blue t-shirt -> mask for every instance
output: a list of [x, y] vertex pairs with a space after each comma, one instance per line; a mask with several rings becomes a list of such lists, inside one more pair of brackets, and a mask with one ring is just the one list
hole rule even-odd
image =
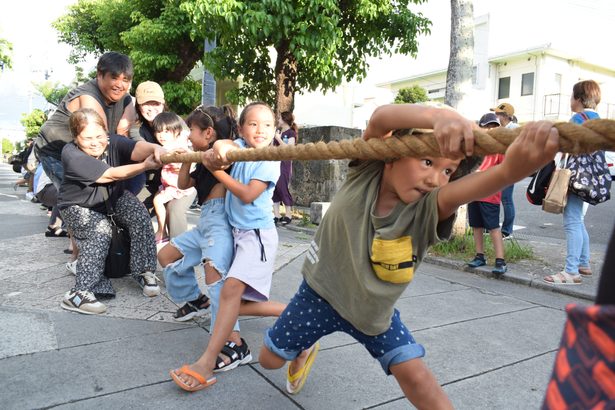
[[[599, 115], [596, 111], [589, 109], [584, 109], [583, 113], [587, 116], [587, 120], [595, 119], [600, 119]], [[574, 113], [570, 120], [571, 123], [580, 124], [584, 123], [586, 120], [580, 113]]]
[[[267, 188], [252, 202], [247, 204], [243, 202], [229, 191], [227, 190], [225, 201], [225, 210], [228, 216], [229, 222], [234, 228], [246, 230], [253, 229], [269, 229], [274, 227], [272, 205], [273, 207], [272, 197], [275, 185], [280, 175], [280, 161], [256, 161], [254, 162], [238, 162], [234, 163], [230, 174], [235, 180], [247, 185], [253, 179], [267, 183]], [[243, 139], [239, 139], [234, 142], [242, 148], [248, 147]]]

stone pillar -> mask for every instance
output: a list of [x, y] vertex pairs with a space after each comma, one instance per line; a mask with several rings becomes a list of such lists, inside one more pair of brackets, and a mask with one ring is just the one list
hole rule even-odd
[[[346, 176], [349, 160], [309, 160], [307, 161], [293, 161], [293, 172], [290, 185], [290, 191], [297, 206], [310, 207], [311, 202], [330, 202], [341, 186]], [[361, 137], [361, 130], [334, 126], [322, 126], [324, 127], [301, 128], [299, 132], [299, 143], [338, 141], [344, 139], [352, 139]]]

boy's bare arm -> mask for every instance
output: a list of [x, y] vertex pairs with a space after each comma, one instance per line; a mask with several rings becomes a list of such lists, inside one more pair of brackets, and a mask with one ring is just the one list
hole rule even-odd
[[[371, 116], [363, 136], [364, 139], [389, 137], [392, 130], [417, 128], [432, 129], [439, 144], [442, 155], [446, 157], [457, 158], [465, 152], [466, 155], [472, 155], [474, 143], [473, 129], [476, 124], [464, 118], [454, 110], [411, 104], [392, 104], [378, 107]], [[460, 150], [464, 141], [464, 152]]]
[[439, 220], [444, 220], [451, 216], [459, 206], [491, 195], [516, 182], [527, 176], [553, 159], [559, 148], [559, 134], [550, 122], [543, 121], [525, 125], [520, 134], [508, 148], [503, 163], [485, 171], [472, 174], [444, 186], [439, 190], [438, 199]]

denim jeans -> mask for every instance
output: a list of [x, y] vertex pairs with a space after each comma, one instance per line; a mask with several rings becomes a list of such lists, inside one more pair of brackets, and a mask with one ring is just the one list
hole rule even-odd
[[503, 234], [513, 234], [513, 226], [515, 215], [515, 209], [513, 199], [513, 194], [514, 184], [502, 190], [502, 195], [501, 200], [504, 213], [504, 217], [501, 230]]
[[563, 219], [567, 243], [567, 252], [565, 268], [565, 272], [572, 274], [577, 275], [579, 267], [589, 267], [589, 237], [584, 222], [584, 217], [587, 210], [588, 204], [581, 200], [581, 198], [573, 194], [568, 194], [566, 207], [564, 208]]
[[58, 191], [62, 182], [64, 174], [63, 166], [62, 161], [55, 158], [51, 156], [45, 155], [40, 155], [39, 160], [42, 166], [45, 173], [51, 181]]

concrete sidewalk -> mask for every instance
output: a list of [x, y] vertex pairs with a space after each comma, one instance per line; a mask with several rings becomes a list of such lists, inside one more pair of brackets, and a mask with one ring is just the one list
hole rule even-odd
[[[219, 375], [217, 385], [192, 395], [182, 391], [169, 379], [168, 370], [198, 359], [209, 339], [209, 321], [207, 317], [184, 323], [173, 322], [171, 315], [177, 307], [167, 296], [163, 284], [161, 297], [144, 298], [138, 285], [128, 278], [114, 280], [118, 296], [107, 303], [109, 312], [100, 316], [89, 316], [63, 311], [59, 306], [62, 295], [74, 284], [74, 277], [64, 268], [66, 239], [44, 237], [43, 232], [47, 218], [38, 206], [23, 200], [23, 191], [16, 194], [9, 188], [10, 176], [0, 166], [0, 252], [3, 256], [0, 279], [0, 408], [13, 409], [93, 407], [107, 409], [130, 408], [312, 409], [411, 408], [393, 378], [385, 376], [377, 362], [348, 335], [334, 334], [322, 340], [322, 348], [305, 388], [298, 396], [285, 393], [285, 368], [274, 371], [265, 370], [256, 363], [263, 332], [274, 320], [270, 318], [241, 318], [242, 336], [247, 340], [254, 357], [253, 363]], [[427, 350], [426, 361], [458, 409], [515, 409], [538, 408], [541, 404], [565, 320], [564, 306], [569, 302], [590, 303], [586, 300], [532, 286], [521, 286], [509, 279], [522, 274], [524, 266], [511, 267], [504, 281], [450, 267], [445, 259], [423, 264], [398, 304], [402, 318], [415, 337]], [[300, 268], [312, 233], [294, 226], [279, 229], [280, 241], [271, 299], [289, 301], [301, 281]]]

